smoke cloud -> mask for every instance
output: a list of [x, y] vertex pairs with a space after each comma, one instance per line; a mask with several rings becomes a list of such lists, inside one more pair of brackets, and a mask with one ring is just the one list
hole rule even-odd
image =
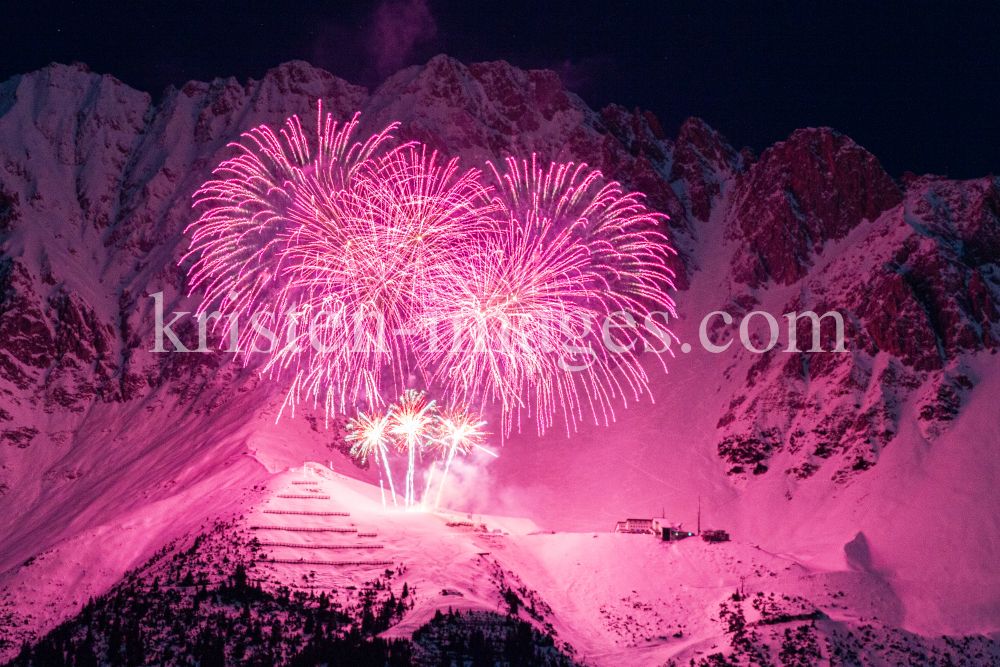
[[[488, 467], [494, 458], [482, 452], [475, 452], [467, 457], [457, 455], [452, 461], [441, 496], [441, 507], [463, 512], [487, 512], [490, 507], [493, 494], [494, 481]], [[437, 493], [442, 473], [440, 461], [435, 470], [431, 486], [431, 507]]]
[[378, 78], [383, 79], [407, 65], [416, 47], [434, 38], [437, 34], [437, 25], [424, 0], [385, 0], [376, 11], [368, 38], [367, 49], [372, 59]]
[[441, 49], [435, 39], [438, 35], [437, 24], [425, 0], [384, 0], [379, 4], [355, 16], [336, 20], [320, 20], [314, 28], [315, 35], [308, 49], [310, 62], [354, 83], [374, 88], [397, 71], [407, 66], [424, 62]]

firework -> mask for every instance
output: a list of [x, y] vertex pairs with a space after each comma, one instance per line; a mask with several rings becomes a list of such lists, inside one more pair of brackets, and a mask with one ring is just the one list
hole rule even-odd
[[422, 497], [420, 504], [422, 509], [426, 509], [426, 503], [433, 477], [434, 472], [436, 468], [436, 461], [432, 461], [427, 471], [425, 488]]
[[394, 504], [396, 505], [396, 497], [387, 455], [387, 450], [390, 438], [389, 428], [390, 424], [390, 419], [388, 415], [367, 414], [360, 411], [357, 416], [349, 421], [347, 425], [348, 434], [346, 440], [353, 443], [349, 453], [364, 463], [368, 457], [374, 457], [378, 466], [380, 457], [385, 470]]
[[643, 318], [655, 311], [674, 314], [674, 304], [664, 290], [672, 288], [672, 274], [665, 264], [671, 249], [658, 228], [665, 216], [644, 209], [636, 194], [624, 194], [616, 181], [601, 185], [601, 174], [582, 165], [554, 163], [542, 170], [533, 156], [531, 162], [508, 159], [506, 174], [491, 164], [493, 178], [500, 186], [494, 203], [500, 208], [495, 227], [482, 233], [467, 255], [452, 265], [456, 279], [448, 283], [432, 316], [436, 319], [451, 318], [456, 333], [450, 345], [422, 350], [447, 391], [470, 403], [500, 402], [503, 435], [520, 426], [522, 414], [534, 417], [541, 434], [561, 411], [568, 433], [589, 411], [597, 422], [614, 420], [613, 401], [648, 393], [647, 376], [638, 361], [644, 339], [610, 352], [594, 327], [623, 310]]
[[399, 451], [408, 453], [408, 467], [406, 479], [405, 503], [408, 508], [416, 501], [413, 487], [416, 457], [433, 434], [431, 430], [434, 423], [436, 412], [436, 403], [432, 400], [428, 402], [426, 392], [411, 389], [405, 391], [397, 403], [390, 406], [388, 415], [391, 421], [390, 431], [396, 438], [396, 446]]
[[292, 400], [308, 397], [324, 401], [327, 412], [344, 411], [357, 402], [379, 403], [384, 392], [399, 392], [410, 373], [424, 374], [411, 350], [410, 337], [420, 334], [426, 305], [441, 284], [454, 278], [449, 273], [452, 257], [462, 253], [469, 239], [476, 236], [494, 208], [476, 170], [459, 173], [457, 158], [442, 164], [436, 153], [407, 144], [361, 166], [353, 177], [351, 188], [325, 200], [319, 196], [320, 185], [309, 181], [310, 188], [293, 197], [295, 227], [284, 252], [287, 280], [286, 291], [298, 295], [300, 320], [311, 323], [297, 332], [298, 339], [273, 356], [270, 368], [294, 368]]
[[[320, 194], [323, 201], [336, 201], [350, 191], [356, 172], [369, 162], [399, 124], [393, 124], [362, 142], [351, 142], [357, 128], [359, 114], [343, 125], [333, 121], [331, 113], [323, 117], [321, 101], [317, 108], [317, 140], [312, 147], [297, 116], [292, 116], [278, 133], [263, 124], [242, 135], [242, 141], [231, 144], [238, 154], [222, 162], [213, 173], [214, 177], [194, 193], [195, 205], [204, 208], [199, 218], [185, 229], [192, 237], [190, 250], [180, 261], [194, 260], [188, 271], [190, 290], [204, 289], [205, 296], [198, 314], [203, 315], [213, 303], [230, 312], [251, 314], [260, 309], [266, 296], [277, 296], [278, 306], [294, 304], [295, 296], [282, 277], [294, 258], [287, 256], [290, 241], [302, 219], [302, 200]], [[248, 350], [257, 343], [256, 331], [248, 329], [239, 336], [239, 349]]]
[[[561, 417], [568, 433], [590, 414], [596, 423], [613, 421], [615, 405], [649, 393], [648, 380], [638, 358], [648, 342], [662, 348], [668, 329], [644, 326], [655, 313], [675, 315], [667, 257], [672, 251], [660, 230], [665, 216], [645, 209], [639, 198], [585, 165], [509, 159], [499, 167], [490, 163], [487, 176], [475, 169], [465, 171], [417, 142], [386, 148], [395, 124], [361, 142], [354, 140], [359, 116], [340, 126], [318, 108], [316, 141], [312, 143], [294, 115], [278, 133], [263, 125], [243, 135], [236, 156], [223, 162], [194, 198], [205, 209], [191, 226], [190, 287], [206, 292], [200, 317], [216, 302], [221, 309], [258, 315], [265, 296], [271, 299], [271, 318], [290, 318], [281, 343], [274, 343], [262, 373], [290, 380], [285, 407], [308, 399], [323, 403], [328, 417], [362, 403], [375, 407], [418, 380], [468, 405], [500, 407], [501, 438], [533, 418], [540, 434]], [[357, 455], [380, 458], [390, 482], [386, 437], [409, 456], [405, 501], [412, 505], [414, 460], [426, 443], [435, 405], [421, 392], [406, 391], [379, 427], [378, 444], [370, 442], [375, 413], [357, 417]], [[632, 344], [604, 344], [600, 324], [614, 320], [631, 329]], [[259, 330], [252, 326], [239, 334], [238, 347], [246, 353], [257, 349]], [[441, 450], [447, 464], [464, 445], [449, 444]], [[442, 345], [441, 327], [453, 334]]]
[[443, 474], [435, 503], [435, 508], [439, 505], [443, 488], [453, 457], [457, 452], [466, 455], [477, 447], [481, 448], [481, 442], [484, 436], [488, 434], [480, 429], [487, 424], [477, 416], [473, 416], [468, 405], [458, 405], [445, 410], [437, 419], [437, 435], [435, 441], [445, 461]]

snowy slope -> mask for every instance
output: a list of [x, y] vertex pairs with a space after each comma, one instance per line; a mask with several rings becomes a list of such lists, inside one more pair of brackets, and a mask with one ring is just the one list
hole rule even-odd
[[[486, 515], [401, 510], [375, 486], [330, 470], [320, 462], [305, 463], [268, 475], [246, 495], [230, 498], [220, 519], [230, 525], [226, 553], [249, 546], [254, 563], [251, 577], [279, 596], [282, 588], [317, 596], [321, 593], [334, 605], [345, 609], [384, 572], [391, 573], [396, 594], [402, 589], [408, 606], [382, 638], [407, 638], [433, 620], [437, 612], [497, 612], [528, 621], [581, 664], [600, 666], [666, 664], [749, 650], [774, 658], [783, 652], [814, 650], [819, 657], [868, 651], [864, 664], [893, 664], [899, 653], [955, 652], [952, 638], [922, 638], [897, 630], [903, 614], [902, 602], [879, 573], [867, 570], [861, 556], [848, 571], [811, 566], [746, 543], [708, 544], [695, 537], [672, 545], [648, 535], [543, 532], [529, 521]], [[196, 534], [211, 543], [219, 529], [208, 522], [187, 531], [175, 520], [172, 543], [127, 578], [130, 586], [149, 586], [154, 578], [167, 588], [180, 582], [176, 562]], [[84, 539], [39, 556], [21, 580], [54, 600], [62, 591], [52, 584], [69, 556], [86, 569], [106, 564], [83, 557]], [[985, 665], [1000, 657], [1000, 646], [976, 638], [955, 655]], [[203, 571], [186, 570], [195, 580], [226, 581], [233, 563], [209, 552]], [[163, 521], [150, 509], [121, 528], [139, 531]], [[731, 611], [752, 628], [749, 639], [733, 632]], [[28, 624], [52, 616], [55, 610], [38, 606]], [[872, 641], [853, 642], [854, 633], [873, 636]], [[162, 633], [151, 625], [147, 642]], [[24, 628], [18, 628], [12, 636], [27, 636]], [[285, 619], [286, 633], [296, 625]]]

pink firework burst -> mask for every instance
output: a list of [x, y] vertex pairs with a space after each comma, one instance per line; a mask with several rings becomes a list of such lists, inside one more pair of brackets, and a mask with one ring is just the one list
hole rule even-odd
[[[350, 189], [354, 176], [389, 138], [397, 123], [363, 141], [351, 143], [358, 124], [358, 113], [350, 122], [340, 125], [328, 113], [324, 118], [321, 101], [317, 110], [317, 138], [313, 148], [297, 116], [292, 116], [278, 133], [263, 124], [242, 135], [242, 141], [229, 145], [237, 150], [237, 155], [222, 162], [214, 171], [214, 177], [194, 193], [195, 205], [203, 208], [200, 217], [185, 230], [192, 237], [190, 250], [180, 261], [194, 260], [188, 271], [190, 291], [202, 289], [205, 295], [199, 316], [213, 304], [219, 304], [220, 310], [251, 315], [267, 307], [264, 298], [278, 296], [279, 306], [294, 300], [282, 278], [283, 271], [289, 267], [287, 252], [291, 238], [302, 221], [302, 200], [317, 196], [335, 201]], [[255, 342], [256, 332], [248, 327], [239, 338], [240, 347], [246, 349]]]
[[[500, 402], [504, 434], [533, 414], [541, 433], [561, 414], [569, 432], [589, 411], [596, 420], [614, 420], [613, 402], [648, 393], [647, 377], [638, 357], [651, 334], [658, 334], [660, 348], [670, 334], [662, 325], [640, 328], [654, 312], [674, 314], [674, 304], [665, 291], [672, 287], [672, 274], [665, 264], [671, 249], [659, 228], [665, 216], [645, 209], [636, 194], [624, 194], [618, 182], [601, 183], [601, 174], [582, 165], [554, 163], [543, 170], [534, 158], [531, 162], [508, 159], [506, 174], [490, 165], [500, 187], [495, 202], [500, 208], [495, 229], [481, 235], [471, 250], [454, 267], [456, 278], [443, 293], [435, 319], [451, 318], [454, 323], [452, 344], [425, 349], [446, 389], [470, 402]], [[640, 339], [608, 349], [598, 330], [608, 316], [636, 331]]]
[[312, 187], [292, 194], [297, 224], [284, 252], [286, 291], [300, 297], [297, 311], [301, 321], [310, 323], [297, 332], [298, 340], [282, 349], [272, 360], [271, 367], [294, 368], [292, 400], [323, 397], [328, 412], [362, 402], [379, 405], [383, 393], [401, 391], [410, 372], [424, 373], [412, 351], [412, 342], [424, 333], [424, 315], [441, 286], [454, 279], [452, 263], [481, 231], [495, 208], [477, 170], [459, 172], [457, 158], [443, 163], [436, 153], [407, 144], [361, 166], [354, 176], [351, 187], [318, 207]]
[[[277, 133], [265, 126], [252, 129], [194, 198], [204, 211], [191, 226], [190, 285], [205, 292], [201, 316], [215, 303], [222, 309], [251, 315], [251, 326], [243, 330], [238, 343], [243, 352], [259, 349], [255, 319], [263, 315], [285, 327], [262, 372], [291, 380], [285, 406], [308, 400], [324, 404], [328, 415], [364, 403], [376, 407], [419, 380], [471, 405], [500, 405], [502, 435], [532, 417], [541, 433], [562, 417], [569, 433], [590, 412], [596, 422], [614, 420], [614, 405], [648, 392], [648, 380], [638, 357], [650, 342], [666, 352], [672, 334], [653, 317], [674, 315], [672, 275], [665, 262], [672, 250], [659, 230], [665, 216], [646, 209], [638, 198], [584, 165], [507, 160], [505, 172], [490, 163], [495, 192], [475, 169], [460, 171], [457, 159], [445, 160], [416, 142], [384, 150], [394, 125], [362, 142], [353, 140], [359, 120], [340, 125], [318, 110], [316, 142], [310, 142], [296, 116]], [[631, 330], [631, 340], [604, 340], [599, 331], [605, 321]], [[422, 440], [402, 439], [411, 458], [407, 493], [412, 502], [412, 459]], [[390, 413], [408, 415], [401, 402]]]

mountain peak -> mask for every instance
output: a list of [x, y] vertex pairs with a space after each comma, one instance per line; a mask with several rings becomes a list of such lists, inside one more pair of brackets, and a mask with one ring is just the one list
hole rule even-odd
[[765, 150], [758, 161], [739, 177], [733, 194], [727, 234], [743, 241], [735, 263], [737, 280], [756, 287], [770, 280], [780, 284], [789, 284], [805, 276], [813, 254], [821, 252], [826, 242], [843, 238], [864, 219], [872, 220], [902, 201], [901, 189], [882, 168], [877, 158], [847, 137], [829, 128], [805, 128], [793, 132], [787, 140]]
[[681, 126], [678, 137], [674, 145], [673, 164], [668, 178], [670, 182], [683, 181], [685, 188], [687, 203], [693, 217], [702, 221], [707, 221], [716, 198], [721, 194], [723, 182], [740, 170], [741, 161], [740, 156], [729, 144], [724, 136], [712, 128], [700, 118], [688, 117]]

